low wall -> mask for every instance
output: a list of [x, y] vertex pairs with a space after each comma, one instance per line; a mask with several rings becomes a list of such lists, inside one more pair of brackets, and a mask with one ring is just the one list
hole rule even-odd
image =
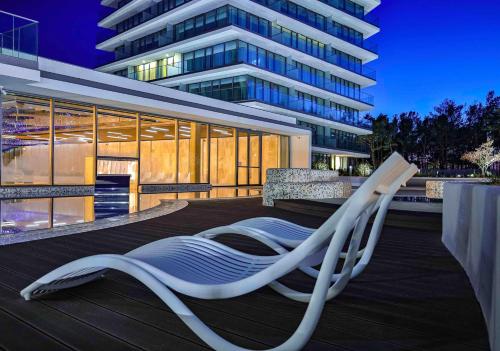
[[443, 199], [444, 195], [444, 187], [446, 183], [461, 183], [470, 184], [487, 183], [491, 181], [483, 178], [469, 178], [471, 179], [463, 178], [446, 178], [448, 179], [427, 180], [425, 184], [426, 193], [426, 197], [433, 199]]
[[96, 188], [92, 185], [82, 185], [80, 186], [10, 186], [0, 187], [0, 199], [31, 198], [58, 197], [66, 197], [93, 196]]
[[344, 198], [350, 196], [352, 189], [351, 183], [347, 181], [339, 179], [337, 171], [323, 171], [307, 169], [269, 169], [267, 172], [267, 181], [263, 189], [263, 206], [274, 206], [274, 200], [297, 199], [313, 199]]
[[[414, 177], [408, 181], [404, 189], [409, 190], [414, 190], [418, 191], [425, 190], [425, 197], [432, 199], [442, 199], [443, 195], [444, 183], [486, 183], [490, 181], [489, 179], [485, 178], [444, 178], [422, 177]], [[341, 180], [350, 180], [352, 186], [356, 188], [362, 185], [367, 178], [365, 177], [340, 177]]]

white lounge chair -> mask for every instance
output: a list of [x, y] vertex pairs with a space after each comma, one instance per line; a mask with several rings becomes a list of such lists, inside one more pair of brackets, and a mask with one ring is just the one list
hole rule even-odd
[[[243, 295], [268, 285], [285, 296], [309, 303], [301, 323], [291, 337], [273, 350], [287, 351], [300, 350], [310, 338], [317, 324], [326, 300], [342, 291], [349, 281], [365, 226], [380, 196], [387, 191], [386, 184], [392, 184], [409, 166], [399, 155], [394, 155], [381, 166], [381, 171], [376, 173], [365, 182], [364, 191], [358, 191], [336, 212], [342, 214], [332, 216], [300, 245], [289, 253], [273, 256], [259, 256], [246, 254], [205, 238], [189, 236], [172, 237], [147, 244], [124, 255], [99, 255], [86, 257], [66, 264], [42, 277], [21, 291], [21, 295], [27, 300], [58, 290], [83, 284], [99, 277], [109, 268], [127, 273], [147, 286], [197, 335], [215, 350], [244, 350], [221, 337], [200, 320], [172, 291], [202, 299], [224, 299]], [[326, 253], [312, 294], [297, 292], [276, 281], [303, 264], [307, 264], [308, 259], [326, 247]], [[349, 246], [339, 278], [332, 285], [331, 278], [344, 245], [349, 239]]]
[[[282, 219], [271, 217], [256, 217], [236, 222], [230, 225], [213, 228], [204, 231], [196, 235], [197, 236], [209, 239], [213, 239], [221, 235], [230, 234], [234, 234], [241, 235], [252, 238], [262, 243], [280, 254], [284, 254], [297, 247], [314, 233], [316, 229], [302, 226]], [[372, 211], [376, 214], [365, 248], [358, 251], [356, 258], [360, 259], [354, 267], [351, 278], [355, 278], [365, 269], [372, 257], [375, 247], [378, 242], [389, 206], [394, 196], [401, 187], [405, 185], [416, 173], [419, 169], [414, 165], [408, 164], [407, 170], [391, 184], [387, 187], [387, 191], [380, 196]], [[317, 277], [319, 270], [304, 266], [298, 268], [305, 273], [313, 277]], [[321, 263], [324, 252], [316, 255], [316, 259], [311, 261], [312, 265]], [[338, 209], [334, 216], [340, 218], [342, 214], [341, 209]], [[340, 275], [334, 274], [331, 279], [335, 281]], [[346, 258], [346, 253], [342, 252], [339, 258]], [[363, 185], [356, 191], [363, 191]]]

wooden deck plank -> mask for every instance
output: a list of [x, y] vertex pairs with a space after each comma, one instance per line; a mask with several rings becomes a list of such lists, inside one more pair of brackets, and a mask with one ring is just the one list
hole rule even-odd
[[46, 335], [29, 324], [8, 313], [2, 308], [0, 308], [0, 345], [3, 349], [15, 351], [26, 350], [54, 351], [65, 350], [70, 350], [72, 349]]
[[[108, 350], [139, 350], [110, 335], [100, 332], [91, 326], [82, 323], [68, 315], [59, 312], [49, 307], [43, 301], [37, 301], [31, 304], [27, 304], [19, 295], [19, 291], [10, 287], [6, 287], [3, 282], [0, 282], [0, 304], [4, 310], [21, 320], [28, 320], [39, 328], [41, 332], [47, 335], [52, 335], [57, 338], [62, 335], [64, 344], [73, 349], [98, 349], [100, 348]], [[0, 271], [3, 278], [5, 271]], [[86, 338], [82, 338], [82, 334], [86, 335]]]
[[[5, 292], [0, 301], [0, 326], [14, 317], [38, 339], [56, 342], [57, 346], [80, 350], [95, 350], [97, 345], [109, 350], [133, 348], [148, 350], [160, 349], [193, 350], [204, 349], [203, 343], [157, 298], [140, 283], [120, 273], [110, 272], [108, 278], [88, 285], [58, 293], [35, 302], [25, 303], [16, 296], [17, 291], [51, 269], [82, 256], [101, 253], [123, 253], [151, 241], [174, 235], [190, 235], [208, 228], [251, 217], [274, 216], [312, 227], [318, 227], [325, 218], [260, 206], [260, 199], [231, 200], [194, 201], [185, 209], [170, 215], [121, 227], [9, 246], [0, 248], [0, 293]], [[442, 245], [439, 232], [386, 227], [371, 264], [363, 275], [351, 283], [339, 297], [327, 304], [317, 329], [306, 349], [311, 350], [488, 350], [487, 337], [481, 313], [464, 272]], [[278, 344], [294, 331], [304, 312], [306, 305], [284, 299], [267, 287], [254, 293], [231, 300], [209, 301], [182, 297], [189, 306], [220, 333], [242, 345], [263, 348]], [[271, 254], [258, 243], [226, 235], [221, 242], [251, 253]], [[285, 282], [305, 290], [312, 289], [312, 281], [298, 272], [285, 277]], [[55, 321], [50, 323], [39, 317], [41, 311], [49, 313]], [[5, 343], [0, 336], [0, 348], [11, 349], [13, 345]], [[423, 219], [418, 215], [413, 217], [414, 224]], [[83, 340], [88, 331], [92, 340]], [[69, 327], [75, 328], [73, 333], [66, 332]], [[58, 318], [65, 325], [58, 327]]]

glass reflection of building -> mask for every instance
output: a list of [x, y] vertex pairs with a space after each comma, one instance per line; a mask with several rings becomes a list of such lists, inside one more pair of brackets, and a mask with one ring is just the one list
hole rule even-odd
[[131, 188], [140, 191], [141, 185], [160, 184], [211, 184], [215, 186], [258, 185], [265, 182], [265, 172], [270, 167], [289, 167], [289, 139], [284, 136], [192, 121], [165, 116], [159, 116], [92, 105], [86, 105], [39, 97], [9, 94], [3, 98], [2, 145], [2, 161], [0, 167], [0, 181], [2, 186], [23, 185], [95, 185], [96, 174], [127, 174], [131, 176]]

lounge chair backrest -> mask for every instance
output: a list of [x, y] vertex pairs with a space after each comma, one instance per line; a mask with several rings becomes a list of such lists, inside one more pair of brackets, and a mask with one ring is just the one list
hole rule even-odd
[[[356, 258], [364, 228], [375, 207], [382, 196], [388, 195], [387, 200], [391, 197], [391, 192], [410, 178], [416, 172], [415, 167], [407, 162], [398, 154], [394, 152], [364, 183], [332, 216], [305, 241], [288, 255], [301, 255], [312, 248], [321, 249], [321, 245], [328, 241], [328, 246], [312, 294], [306, 294], [309, 305], [301, 322], [294, 335], [290, 338], [276, 350], [287, 350], [293, 345], [300, 345], [301, 340], [309, 339], [319, 319], [320, 314], [326, 301], [343, 290], [349, 281]], [[351, 236], [348, 250], [343, 267], [338, 280], [332, 285], [331, 280], [341, 252], [350, 234]], [[381, 201], [379, 211], [385, 203]], [[300, 300], [300, 292], [296, 298]], [[398, 181], [402, 181], [398, 186]], [[279, 288], [279, 283], [275, 283]]]
[[352, 274], [351, 273], [351, 278], [358, 276], [363, 270], [369, 262], [372, 256], [375, 246], [379, 239], [385, 219], [389, 206], [394, 196], [400, 188], [401, 185], [404, 185], [417, 173], [418, 169], [413, 163], [389, 188], [386, 194], [381, 195], [376, 205], [378, 208], [369, 236], [369, 238], [362, 255]]
[[323, 232], [333, 234], [340, 222], [346, 223], [350, 222], [353, 226], [360, 215], [368, 206], [378, 199], [380, 195], [389, 193], [391, 185], [397, 181], [411, 166], [402, 156], [397, 153], [393, 153], [351, 196], [319, 229], [315, 232]]
[[374, 208], [380, 204], [381, 197], [391, 194], [391, 189], [394, 193], [401, 185], [407, 181], [409, 174], [413, 171], [413, 167], [397, 153], [393, 153], [363, 184], [341, 207], [298, 248], [309, 241], [315, 243], [318, 251], [328, 246], [327, 256], [331, 254], [334, 266], [336, 266], [343, 247], [351, 234], [347, 255], [341, 273], [342, 277], [334, 284], [341, 290], [347, 283], [356, 260], [356, 255], [359, 249], [360, 242], [369, 219], [373, 212]]

